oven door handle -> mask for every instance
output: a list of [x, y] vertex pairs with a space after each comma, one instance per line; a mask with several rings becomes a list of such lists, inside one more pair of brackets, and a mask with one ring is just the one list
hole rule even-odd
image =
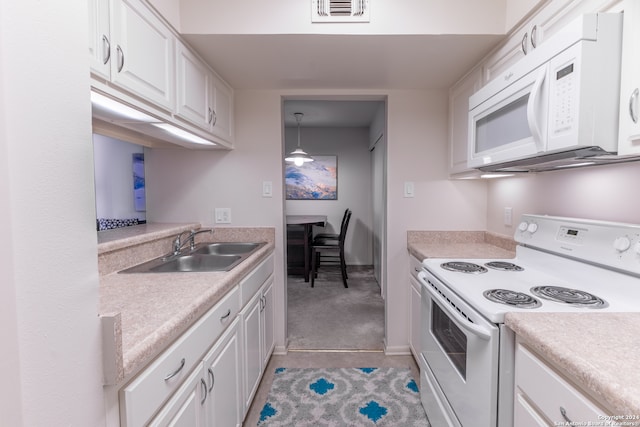
[[451, 319], [461, 328], [484, 340], [489, 341], [491, 338], [491, 331], [488, 331], [480, 326], [469, 322], [460, 315], [457, 311], [453, 309], [447, 301], [445, 301], [443, 297], [431, 289], [425, 274], [424, 272], [419, 272], [418, 277], [424, 287], [429, 293], [432, 299], [438, 300], [441, 304], [439, 304], [440, 308], [446, 311]]

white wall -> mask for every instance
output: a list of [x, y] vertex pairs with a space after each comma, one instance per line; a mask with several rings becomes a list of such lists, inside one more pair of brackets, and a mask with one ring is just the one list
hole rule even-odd
[[[282, 93], [275, 91], [236, 91], [236, 148], [230, 152], [216, 152], [151, 149], [146, 155], [148, 185], [147, 202], [149, 221], [197, 221], [210, 225], [214, 207], [231, 207], [233, 226], [276, 226], [276, 288], [277, 344], [284, 347], [285, 327], [284, 256], [284, 219], [282, 121], [282, 97], [347, 96], [354, 95], [388, 97], [388, 234], [387, 347], [390, 352], [408, 352], [406, 308], [408, 303], [408, 259], [406, 230], [430, 229], [435, 230], [484, 230], [486, 226], [486, 186], [485, 182], [453, 181], [447, 180], [447, 91], [340, 91], [334, 92], [293, 90]], [[404, 181], [414, 181], [416, 196], [411, 199], [402, 198]], [[263, 198], [261, 194], [263, 180], [273, 181], [273, 198]]]
[[356, 25], [328, 23], [311, 24], [311, 0], [279, 0], [277, 8], [270, 2], [259, 0], [214, 1], [208, 0], [181, 0], [180, 4], [181, 32], [189, 34], [503, 34], [505, 25], [506, 0], [489, 0], [479, 1], [457, 0], [393, 0], [371, 0], [371, 15], [369, 23]]
[[[329, 225], [324, 229], [314, 226], [315, 232], [339, 233], [342, 219], [345, 209], [352, 209], [352, 214], [345, 243], [346, 262], [350, 265], [372, 265], [372, 225], [373, 221], [371, 159], [369, 149], [369, 128], [306, 128], [302, 127], [301, 132], [301, 147], [311, 155], [337, 155], [338, 175], [338, 200], [287, 200], [285, 204], [286, 214], [327, 214]], [[297, 145], [297, 128], [287, 128], [285, 132], [286, 153], [293, 151]]]
[[[640, 200], [637, 196], [636, 186], [640, 179], [640, 162], [615, 165], [591, 167], [564, 171], [548, 172], [492, 181], [489, 186], [487, 218], [489, 230], [509, 236], [513, 236], [521, 215], [526, 213], [554, 215], [634, 223], [640, 223]], [[506, 228], [502, 222], [504, 207], [513, 207], [514, 226]]]
[[94, 133], [93, 137], [94, 155], [94, 165], [96, 204], [96, 212], [97, 218], [111, 218], [122, 219], [137, 218], [144, 221], [146, 217], [145, 211], [136, 211], [134, 204], [132, 156], [135, 153], [143, 153], [143, 147], [138, 145]]
[[87, 1], [47, 2], [24, 0], [0, 2], [0, 157], [0, 204], [2, 208], [0, 230], [3, 240], [0, 251], [0, 332], [0, 378], [0, 424], [10, 426], [104, 426], [98, 295], [97, 246], [95, 222], [87, 44]]

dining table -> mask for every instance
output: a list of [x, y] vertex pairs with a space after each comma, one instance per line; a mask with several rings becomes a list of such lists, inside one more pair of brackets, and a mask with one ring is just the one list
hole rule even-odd
[[327, 222], [327, 215], [286, 215], [287, 235], [287, 274], [303, 274], [305, 282], [308, 282], [311, 269], [311, 248], [313, 237], [313, 226], [325, 227]]

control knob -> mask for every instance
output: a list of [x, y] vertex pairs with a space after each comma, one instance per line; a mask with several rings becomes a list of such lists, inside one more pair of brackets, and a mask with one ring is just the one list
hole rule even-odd
[[634, 252], [638, 255], [640, 255], [640, 242], [638, 242], [634, 245], [634, 249], [633, 247]]
[[534, 233], [537, 231], [538, 227], [539, 226], [535, 223], [530, 223], [527, 228], [527, 231], [533, 234]]
[[629, 249], [631, 243], [629, 238], [625, 236], [621, 237], [616, 238], [613, 244], [614, 249], [620, 253], [624, 252]]
[[528, 223], [524, 221], [519, 224], [518, 229], [522, 232], [526, 231], [528, 227]]

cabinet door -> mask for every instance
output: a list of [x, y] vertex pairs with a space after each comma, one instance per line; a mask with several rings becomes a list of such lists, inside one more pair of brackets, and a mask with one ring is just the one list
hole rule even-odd
[[261, 314], [261, 294], [259, 291], [245, 308], [242, 313], [244, 354], [244, 401], [243, 403], [245, 415], [249, 407], [260, 380], [262, 372], [263, 361], [261, 352], [262, 344], [261, 340], [263, 339], [261, 331], [262, 327]]
[[619, 138], [619, 155], [640, 154], [640, 24], [640, 3], [636, 0], [627, 0], [623, 3], [624, 11], [623, 38], [620, 107]]
[[170, 111], [174, 109], [174, 60], [174, 36], [161, 20], [150, 11], [141, 0], [113, 0], [111, 43], [113, 54], [111, 60], [111, 80], [122, 88], [127, 90], [134, 94]]
[[177, 80], [176, 95], [177, 103], [176, 108], [178, 116], [200, 127], [209, 132], [213, 122], [213, 108], [211, 101], [213, 91], [212, 84], [213, 74], [204, 63], [185, 46], [179, 42], [176, 45], [176, 73]]
[[162, 408], [160, 412], [149, 424], [150, 427], [162, 427], [166, 426], [177, 427], [199, 427], [205, 425], [205, 421], [204, 402], [206, 398], [206, 383], [204, 383], [202, 365], [200, 365], [192, 373], [166, 404]]
[[410, 296], [409, 319], [409, 345], [415, 359], [418, 360], [418, 356], [420, 352], [421, 312], [421, 303], [420, 284], [412, 276], [410, 279]]
[[263, 349], [262, 347], [263, 368], [267, 364], [273, 350], [275, 344], [274, 335], [274, 306], [273, 283], [273, 279], [271, 279], [265, 284], [262, 296], [263, 304], [262, 313], [263, 335]]
[[229, 142], [233, 142], [234, 134], [234, 120], [233, 116], [234, 100], [234, 96], [233, 89], [221, 79], [214, 75], [213, 78], [213, 91], [212, 95], [213, 107], [213, 125], [211, 130], [213, 134]]
[[240, 345], [238, 333], [238, 321], [236, 320], [228, 329], [223, 336], [216, 344], [205, 358], [204, 363], [208, 394], [205, 404], [207, 427], [228, 427], [240, 425], [242, 417], [241, 411], [242, 405], [241, 386], [241, 360]]
[[110, 22], [109, 17], [110, 12], [109, 7], [109, 0], [88, 0], [89, 22], [89, 48], [91, 72], [95, 75], [107, 80], [110, 78], [110, 56], [111, 52], [110, 45], [110, 31], [109, 26]]
[[477, 67], [450, 90], [449, 98], [449, 148], [450, 160], [449, 171], [450, 175], [460, 174], [470, 170], [467, 166], [468, 148], [469, 97], [480, 88], [482, 76], [482, 69]]

